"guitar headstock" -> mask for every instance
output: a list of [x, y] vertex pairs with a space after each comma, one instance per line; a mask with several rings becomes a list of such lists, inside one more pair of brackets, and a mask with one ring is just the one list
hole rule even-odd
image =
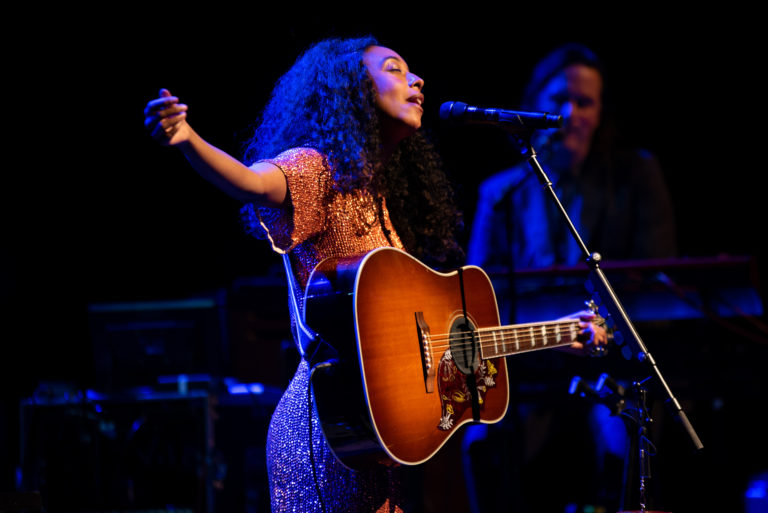
[[[610, 320], [610, 315], [607, 315], [607, 318], [601, 315], [599, 305], [592, 299], [584, 302], [587, 308], [594, 316], [592, 323], [605, 329], [609, 344], [614, 340], [614, 333], [613, 324]], [[605, 356], [607, 353], [607, 348], [603, 346], [594, 346], [591, 351], [591, 356]]]

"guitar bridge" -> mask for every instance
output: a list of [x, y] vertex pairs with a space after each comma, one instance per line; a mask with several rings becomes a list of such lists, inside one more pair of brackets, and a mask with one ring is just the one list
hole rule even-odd
[[422, 364], [426, 393], [434, 393], [435, 389], [435, 370], [432, 356], [430, 332], [429, 327], [424, 320], [422, 312], [415, 312], [415, 317]]

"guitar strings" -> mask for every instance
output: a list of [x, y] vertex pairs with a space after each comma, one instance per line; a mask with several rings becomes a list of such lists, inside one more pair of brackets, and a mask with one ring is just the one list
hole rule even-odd
[[[577, 337], [571, 338], [563, 338], [559, 341], [548, 339], [545, 344], [543, 340], [532, 337], [520, 338], [516, 341], [508, 340], [504, 342], [503, 347], [508, 348], [516, 347], [514, 351], [529, 349], [537, 346], [536, 342], [540, 341], [539, 347], [554, 347], [560, 345], [567, 345], [577, 341]], [[430, 344], [431, 349], [438, 351], [450, 348], [456, 350], [460, 350], [471, 347], [473, 344], [469, 342], [454, 344]], [[495, 345], [487, 341], [478, 341], [482, 349], [489, 349]], [[506, 350], [502, 352], [508, 352]]]
[[557, 335], [558, 328], [567, 327], [565, 330], [560, 330], [561, 332], [565, 331], [580, 330], [579, 321], [570, 320], [568, 321], [558, 321], [546, 324], [516, 325], [512, 327], [497, 327], [481, 328], [477, 329], [472, 332], [448, 333], [433, 335], [429, 336], [432, 341], [436, 341], [455, 340], [463, 338], [471, 338], [473, 334], [477, 336], [488, 338], [492, 338], [494, 333], [499, 333], [503, 334], [510, 333], [520, 333], [524, 336], [530, 336], [534, 338], [541, 335], [541, 329], [544, 328], [546, 335]]
[[[541, 341], [543, 346], [567, 345], [577, 340], [577, 336], [580, 331], [579, 321], [569, 320], [528, 326], [520, 325], [508, 328], [495, 327], [478, 329], [473, 332], [449, 333], [430, 336], [430, 347], [434, 350], [442, 350], [451, 347], [455, 349], [462, 349], [470, 347], [476, 342], [483, 348], [490, 348], [499, 344], [518, 347], [527, 346], [520, 349], [529, 349], [536, 346], [536, 341]], [[514, 336], [509, 334], [514, 332]]]
[[565, 331], [560, 328], [560, 332], [566, 332], [576, 330], [580, 330], [579, 321], [563, 321], [544, 325], [540, 324], [533, 324], [529, 326], [521, 325], [517, 325], [513, 327], [499, 327], [481, 328], [477, 329], [472, 332], [447, 333], [430, 336], [431, 340], [454, 340], [462, 338], [469, 338], [473, 335], [487, 338], [492, 337], [494, 333], [499, 333], [503, 334], [519, 332], [523, 335], [529, 335], [533, 333], [532, 337], [541, 336], [541, 330], [543, 326], [546, 335], [556, 335], [559, 328], [566, 327]]

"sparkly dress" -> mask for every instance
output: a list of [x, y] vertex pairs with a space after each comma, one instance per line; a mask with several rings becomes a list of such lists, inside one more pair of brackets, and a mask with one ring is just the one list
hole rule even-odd
[[[356, 254], [387, 246], [403, 247], [392, 225], [384, 201], [377, 202], [369, 194], [342, 194], [334, 190], [332, 174], [323, 156], [313, 149], [295, 148], [267, 161], [281, 168], [287, 179], [290, 206], [279, 209], [244, 207], [245, 218], [250, 230], [267, 237], [276, 252], [289, 255], [292, 269], [300, 288], [305, 288], [310, 273], [317, 263], [328, 257]], [[352, 471], [336, 460], [323, 436], [317, 414], [313, 406], [310, 415], [309, 368], [307, 362], [302, 359], [294, 376], [273, 414], [267, 438], [267, 462], [273, 512], [403, 512], [399, 469], [382, 466], [362, 471]]]

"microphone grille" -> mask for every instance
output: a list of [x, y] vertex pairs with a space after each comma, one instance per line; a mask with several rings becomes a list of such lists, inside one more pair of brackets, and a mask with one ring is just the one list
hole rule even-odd
[[441, 105], [439, 115], [441, 119], [446, 120], [453, 118], [459, 117], [466, 109], [467, 105], [462, 102], [458, 102], [450, 101], [444, 103]]

